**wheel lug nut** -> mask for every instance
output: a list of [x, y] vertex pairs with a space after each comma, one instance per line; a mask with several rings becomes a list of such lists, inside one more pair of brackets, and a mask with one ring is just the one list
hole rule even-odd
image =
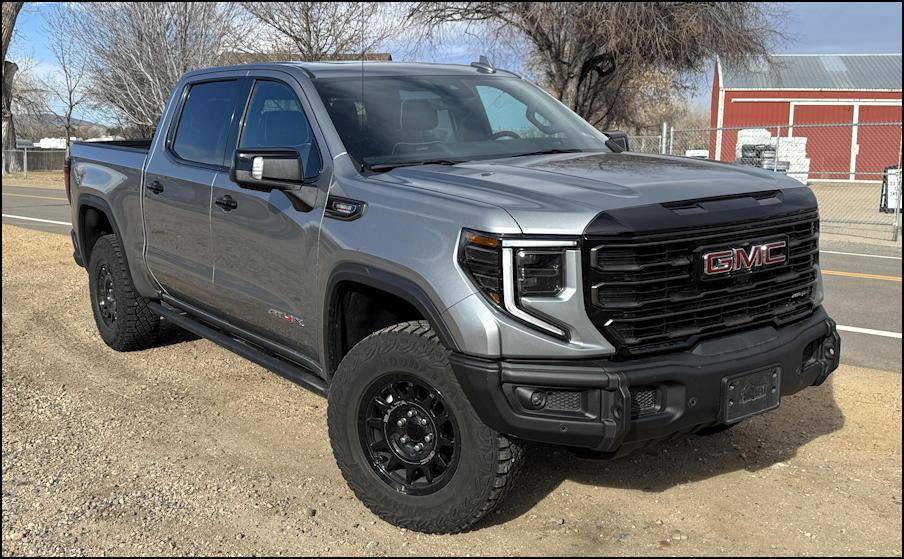
[[423, 426], [427, 425], [428, 422], [426, 418], [421, 418], [420, 420], [420, 424]]
[[405, 443], [407, 443], [409, 439], [408, 436], [404, 435], [400, 437], [400, 442], [404, 444]]
[[428, 443], [432, 441], [432, 435], [428, 434], [424, 437], [424, 441]]
[[414, 446], [414, 450], [416, 451], [420, 451], [423, 449], [423, 445], [420, 443], [419, 443]]
[[401, 427], [405, 425], [407, 423], [407, 419], [406, 418], [402, 418], [397, 421], [397, 426]]
[[407, 417], [411, 418], [412, 417], [413, 417], [418, 414], [417, 413], [415, 410], [409, 410], [407, 413]]

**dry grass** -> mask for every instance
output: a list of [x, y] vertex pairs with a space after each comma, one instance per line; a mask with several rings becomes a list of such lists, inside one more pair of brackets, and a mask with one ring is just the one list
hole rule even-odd
[[21, 173], [9, 174], [4, 174], [2, 180], [5, 185], [34, 187], [45, 188], [56, 188], [61, 190], [65, 190], [63, 171], [41, 171], [39, 172], [29, 172], [27, 176]]

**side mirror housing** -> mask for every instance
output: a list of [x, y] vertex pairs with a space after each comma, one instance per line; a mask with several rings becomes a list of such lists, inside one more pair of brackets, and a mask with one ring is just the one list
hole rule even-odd
[[295, 149], [251, 149], [247, 150], [237, 149], [235, 153], [230, 175], [233, 182], [243, 187], [255, 189], [268, 189], [291, 190], [299, 188], [304, 182], [304, 166], [301, 156]]
[[609, 138], [606, 143], [609, 148], [616, 152], [630, 151], [628, 136], [627, 133], [620, 131], [607, 131], [603, 133]]

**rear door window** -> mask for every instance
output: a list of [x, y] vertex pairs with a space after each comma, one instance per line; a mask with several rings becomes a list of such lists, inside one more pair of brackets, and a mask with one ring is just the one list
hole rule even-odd
[[233, 116], [240, 88], [238, 80], [206, 82], [191, 85], [188, 95], [184, 104], [172, 145], [173, 152], [182, 159], [193, 162], [217, 166], [225, 166], [225, 152], [228, 133]]

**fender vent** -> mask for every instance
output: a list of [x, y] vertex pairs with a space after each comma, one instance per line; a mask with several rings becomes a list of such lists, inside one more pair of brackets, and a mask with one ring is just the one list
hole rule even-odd
[[636, 418], [654, 414], [660, 410], [658, 391], [655, 387], [640, 387], [631, 389], [631, 417]]
[[582, 393], [574, 391], [548, 391], [546, 394], [546, 402], [545, 409], [550, 410], [573, 411], [579, 411], [582, 407]]

